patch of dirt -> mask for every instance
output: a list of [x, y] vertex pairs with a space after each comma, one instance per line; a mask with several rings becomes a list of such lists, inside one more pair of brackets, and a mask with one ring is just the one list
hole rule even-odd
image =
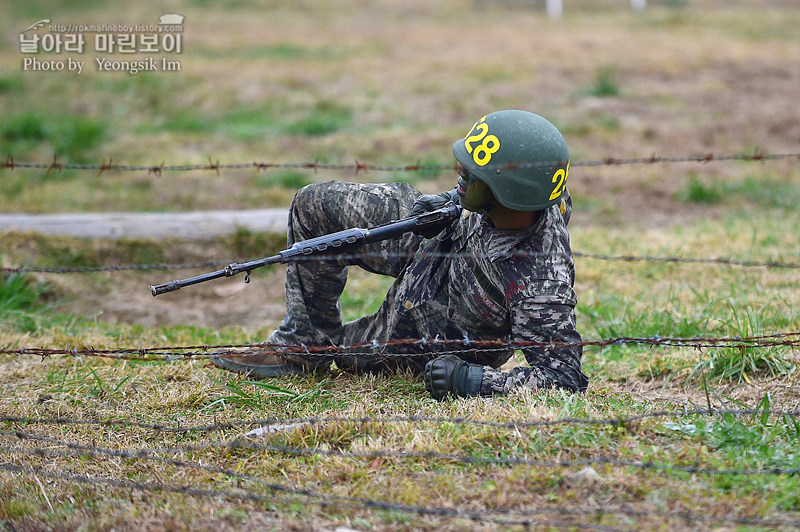
[[180, 290], [152, 297], [147, 283], [158, 284], [179, 278], [186, 278], [199, 274], [192, 270], [179, 270], [175, 272], [155, 271], [141, 274], [135, 278], [128, 275], [115, 275], [113, 286], [103, 290], [86, 290], [77, 298], [60, 307], [60, 311], [98, 319], [112, 323], [133, 323], [148, 327], [187, 325], [212, 328], [237, 327], [251, 332], [266, 328], [274, 330], [279, 324], [285, 312], [284, 279], [285, 266], [277, 265], [267, 269], [253, 271], [250, 284], [244, 284], [244, 274], [228, 279], [220, 279], [187, 287]]

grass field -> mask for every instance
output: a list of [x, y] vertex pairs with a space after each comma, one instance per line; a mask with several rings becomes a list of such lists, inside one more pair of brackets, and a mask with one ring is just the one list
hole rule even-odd
[[[788, 530], [800, 527], [798, 349], [787, 345], [681, 346], [622, 342], [584, 348], [584, 369], [592, 381], [586, 394], [522, 391], [500, 398], [435, 402], [412, 375], [352, 375], [338, 371], [258, 382], [241, 379], [168, 347], [242, 345], [264, 341], [283, 316], [282, 267], [255, 272], [251, 283], [217, 281], [153, 299], [146, 286], [208, 270], [156, 270], [83, 273], [3, 273], [0, 279], [0, 349], [0, 381], [0, 530], [181, 530], [185, 529], [364, 530]], [[627, 2], [566, 2], [564, 19], [549, 20], [540, 5], [497, 1], [324, 2], [175, 1], [163, 9], [73, 0], [9, 4], [0, 22], [0, 146], [13, 162], [80, 164], [193, 165], [261, 162], [449, 166], [452, 146], [479, 116], [500, 108], [524, 108], [547, 116], [564, 132], [574, 162], [612, 158], [800, 152], [800, 16], [793, 2], [653, 1], [642, 14], [627, 9]], [[585, 339], [750, 337], [800, 331], [799, 159], [574, 166], [570, 181], [575, 207], [570, 233], [576, 256], [579, 329]], [[0, 168], [0, 212], [166, 211], [287, 206], [296, 188], [321, 180], [406, 181], [429, 193], [454, 185], [452, 171], [381, 172], [254, 168], [165, 172], [25, 169]], [[164, 12], [186, 16], [179, 72], [97, 72], [93, 50], [72, 58], [88, 62], [83, 74], [23, 71], [18, 34], [39, 19], [81, 24], [155, 23]], [[0, 233], [0, 266], [45, 268], [240, 260], [272, 254], [283, 246], [283, 236], [240, 233], [202, 242], [174, 239], [93, 241], [10, 232]], [[389, 285], [385, 279], [353, 270], [341, 303], [347, 320], [376, 309]], [[133, 350], [158, 347], [174, 353], [166, 360], [34, 355], [20, 349]], [[612, 260], [623, 256], [702, 259], [696, 262]], [[779, 266], [725, 264], [720, 257]], [[269, 419], [274, 430], [247, 437]]]

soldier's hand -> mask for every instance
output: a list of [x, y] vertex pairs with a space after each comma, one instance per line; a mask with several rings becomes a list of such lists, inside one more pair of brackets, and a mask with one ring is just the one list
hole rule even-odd
[[473, 397], [479, 395], [483, 371], [483, 366], [468, 363], [455, 355], [442, 355], [428, 362], [425, 367], [424, 373], [425, 389], [437, 400], [442, 400], [450, 393], [460, 397]]
[[448, 203], [452, 201], [458, 201], [459, 197], [454, 188], [453, 190], [438, 194], [423, 194], [418, 197], [412, 207], [410, 214], [414, 216], [435, 210], [445, 206]]

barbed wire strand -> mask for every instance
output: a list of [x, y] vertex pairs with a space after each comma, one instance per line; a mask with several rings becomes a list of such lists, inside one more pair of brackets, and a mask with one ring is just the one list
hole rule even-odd
[[[623, 262], [643, 262], [699, 264], [734, 266], [749, 268], [786, 269], [800, 269], [800, 263], [775, 260], [754, 260], [729, 257], [718, 257], [704, 258], [700, 257], [633, 255], [612, 255], [574, 251], [573, 256], [577, 258]], [[159, 263], [95, 266], [67, 267], [23, 266], [0, 268], [0, 272], [12, 274], [39, 273], [59, 274], [158, 270], [184, 270], [225, 266], [238, 261], [210, 261], [176, 264]], [[412, 256], [420, 258], [440, 258], [448, 260], [463, 259], [484, 259], [488, 256], [480, 254], [448, 253], [395, 253], [388, 256], [392, 258], [405, 258]], [[300, 257], [295, 262], [334, 262], [367, 259], [379, 255], [375, 253], [351, 253], [349, 254]], [[547, 254], [533, 253], [515, 253], [514, 257], [531, 258]]]
[[[43, 456], [65, 456], [88, 457], [107, 456], [133, 460], [146, 460], [182, 468], [194, 469], [224, 475], [257, 484], [275, 492], [308, 498], [315, 504], [356, 507], [407, 512], [423, 515], [493, 522], [500, 524], [523, 525], [527, 522], [502, 522], [485, 515], [486, 512], [467, 512], [450, 508], [413, 506], [376, 500], [367, 498], [319, 493], [305, 488], [296, 488], [276, 483], [229, 469], [193, 462], [150, 455], [144, 450], [133, 452], [121, 451], [60, 441], [52, 438], [41, 437], [36, 439], [54, 444], [64, 446], [71, 450], [72, 455], [58, 450], [40, 448], [22, 449], [21, 452]], [[571, 526], [596, 530], [616, 530], [611, 528], [588, 524], [575, 523]], [[14, 449], [10, 447], [0, 447], [2, 451], [8, 452]]]
[[[743, 517], [726, 515], [721, 516], [683, 512], [650, 511], [612, 506], [605, 506], [593, 508], [556, 507], [540, 508], [485, 508], [478, 512], [468, 512], [451, 508], [414, 506], [362, 498], [354, 498], [323, 494], [286, 487], [294, 495], [310, 498], [312, 503], [322, 506], [338, 506], [401, 511], [430, 516], [465, 519], [475, 521], [529, 526], [549, 524], [545, 522], [532, 522], [528, 520], [510, 521], [491, 516], [500, 515], [539, 516], [549, 514], [563, 516], [599, 518], [608, 514], [642, 518], [653, 517], [684, 520], [689, 522], [722, 523], [769, 526], [797, 526], [800, 521], [784, 519]], [[136, 488], [145, 491], [166, 491], [194, 496], [221, 497], [237, 500], [248, 500], [270, 504], [294, 502], [301, 499], [285, 499], [277, 500], [241, 488], [235, 492], [227, 490], [190, 488], [159, 483], [138, 483], [133, 481], [78, 475], [84, 479], [78, 482], [107, 484], [118, 487]], [[56, 457], [96, 457], [105, 453], [86, 451], [65, 451], [37, 448], [0, 447], [3, 452]], [[75, 481], [75, 474], [63, 471], [55, 472], [34, 466], [20, 466], [12, 464], [1, 464], [0, 468], [9, 471], [32, 474], [40, 473], [53, 479]], [[584, 523], [567, 523], [562, 520], [557, 523], [560, 527], [567, 526], [598, 530], [617, 530], [609, 527]], [[149, 458], [128, 453], [123, 458], [135, 460]], [[195, 467], [192, 463], [185, 462], [186, 467]], [[114, 451], [112, 456], [118, 456], [120, 452]]]
[[[300, 499], [276, 499], [241, 489], [236, 491], [203, 489], [163, 483], [141, 482], [103, 477], [93, 477], [60, 471], [50, 471], [40, 467], [9, 464], [0, 464], [0, 469], [21, 474], [39, 475], [51, 479], [94, 485], [100, 484], [121, 488], [150, 492], [168, 492], [196, 497], [215, 498], [224, 498], [230, 500], [247, 500], [273, 506], [277, 503], [288, 504]], [[555, 514], [561, 518], [565, 516], [583, 516], [597, 519], [610, 514], [641, 518], [655, 517], [705, 523], [726, 523], [761, 526], [797, 526], [800, 521], [766, 518], [719, 516], [686, 512], [671, 512], [636, 510], [630, 508], [606, 506], [593, 508], [580, 508], [558, 506], [545, 508], [486, 508], [483, 512], [487, 514], [537, 516], [551, 514]], [[395, 505], [389, 509], [447, 518], [459, 518], [482, 522], [529, 527], [539, 525], [559, 528], [568, 527], [601, 530], [625, 530], [603, 526], [560, 520], [556, 522], [523, 520], [503, 520], [473, 513], [468, 515], [457, 515], [455, 510], [448, 508], [438, 508], [434, 509], [419, 507]], [[335, 505], [329, 502], [318, 502], [319, 506], [347, 506], [340, 503]]]
[[[9, 347], [0, 348], [0, 354], [38, 356], [44, 360], [52, 356], [92, 357], [142, 361], [207, 359], [213, 356], [224, 356], [230, 358], [246, 358], [268, 351], [288, 355], [299, 355], [307, 357], [329, 357], [337, 355], [356, 356], [375, 356], [385, 358], [404, 358], [424, 356], [432, 357], [469, 351], [488, 353], [537, 348], [545, 351], [577, 347], [604, 347], [627, 344], [692, 348], [698, 350], [719, 348], [800, 347], [800, 331], [787, 331], [747, 337], [664, 337], [660, 336], [640, 337], [620, 337], [572, 342], [549, 342], [501, 340], [440, 339], [435, 338], [401, 339], [353, 344], [349, 346], [324, 346], [273, 344], [267, 343], [204, 345], [99, 349], [88, 347], [69, 346], [65, 348]], [[411, 351], [397, 352], [386, 351], [391, 348], [407, 348]]]
[[526, 428], [550, 427], [562, 425], [596, 425], [627, 426], [640, 421], [657, 418], [674, 418], [700, 416], [760, 416], [764, 415], [788, 418], [800, 417], [800, 410], [758, 409], [704, 409], [700, 408], [690, 409], [685, 407], [677, 410], [662, 410], [623, 417], [605, 418], [583, 418], [569, 417], [550, 420], [518, 420], [503, 422], [460, 417], [398, 416], [383, 418], [338, 416], [294, 418], [267, 418], [251, 420], [241, 420], [193, 426], [172, 426], [119, 419], [97, 420], [76, 419], [67, 417], [47, 418], [32, 418], [6, 415], [0, 416], [0, 422], [20, 424], [69, 425], [83, 425], [130, 428], [138, 428], [159, 433], [208, 433], [245, 427], [255, 427], [320, 425], [330, 423], [350, 423], [360, 425], [406, 423], [427, 423], [463, 425], [470, 425], [511, 430]]
[[[298, 169], [344, 171], [353, 172], [356, 176], [363, 172], [399, 172], [442, 171], [457, 170], [458, 164], [417, 164], [394, 165], [364, 164], [358, 161], [346, 164], [312, 161], [288, 163], [264, 162], [247, 162], [220, 164], [218, 158], [215, 163], [210, 156], [208, 164], [167, 165], [162, 163], [155, 165], [146, 165], [114, 164], [112, 159], [108, 163], [104, 160], [99, 164], [75, 164], [59, 162], [58, 155], [54, 154], [53, 161], [48, 163], [16, 162], [10, 153], [4, 162], [0, 164], [0, 168], [11, 170], [18, 168], [29, 169], [41, 169], [47, 172], [69, 170], [88, 170], [97, 172], [98, 177], [107, 171], [144, 171], [159, 177], [165, 172], [198, 171], [211, 171], [218, 175], [220, 170], [253, 169], [260, 171], [271, 169]], [[707, 153], [696, 155], [672, 156], [659, 156], [655, 154], [645, 157], [605, 157], [601, 159], [581, 161], [546, 161], [519, 163], [506, 163], [502, 165], [486, 165], [486, 169], [514, 169], [553, 166], [590, 167], [641, 164], [694, 163], [704, 163], [728, 161], [753, 162], [763, 162], [787, 159], [800, 159], [800, 153], [785, 153], [767, 154], [758, 149], [754, 153], [724, 154]]]
[[[486, 508], [478, 512], [467, 512], [451, 508], [413, 506], [364, 498], [319, 493], [308, 489], [296, 488], [270, 482], [224, 468], [204, 465], [200, 463], [155, 456], [147, 449], [141, 449], [134, 452], [108, 449], [71, 443], [52, 438], [16, 433], [16, 437], [32, 439], [66, 447], [69, 451], [39, 448], [20, 448], [4, 446], [0, 448], [4, 452], [56, 457], [90, 457], [107, 456], [135, 460], [148, 460], [183, 468], [191, 468], [225, 475], [256, 483], [276, 492], [310, 498], [314, 504], [357, 507], [408, 512], [423, 515], [491, 522], [501, 524], [532, 525], [545, 523], [532, 523], [528, 521], [501, 521], [489, 516], [494, 514], [519, 515], [540, 515], [545, 512], [576, 516], [580, 515], [599, 516], [608, 513], [642, 517], [663, 517], [680, 519], [689, 521], [720, 522], [777, 526], [797, 526], [800, 521], [771, 519], [757, 519], [734, 516], [710, 516], [706, 514], [655, 512], [640, 511], [621, 508], [605, 507], [594, 509], [556, 508], [538, 509]], [[605, 526], [580, 523], [569, 523], [559, 522], [560, 526], [573, 526], [597, 530], [616, 530]], [[254, 493], [245, 490], [245, 498], [250, 499]], [[222, 493], [216, 490], [207, 490], [213, 493]], [[275, 499], [263, 499], [273, 503]], [[181, 487], [180, 492], [189, 493]]]
[[[20, 431], [0, 431], [0, 434], [69, 447], [73, 456], [111, 456], [134, 460], [152, 460], [180, 467], [192, 467], [253, 481], [279, 492], [312, 498], [313, 504], [386, 509], [447, 518], [458, 518], [502, 524], [547, 524], [543, 522], [501, 520], [491, 515], [518, 515], [518, 509], [487, 509], [478, 513], [466, 513], [451, 509], [416, 507], [366, 499], [322, 494], [267, 482], [221, 468], [156, 456], [160, 453], [172, 454], [186, 452], [197, 452], [219, 448], [220, 444], [187, 446], [162, 449], [140, 449], [133, 451], [121, 451], [76, 444]], [[747, 470], [714, 469], [701, 467], [618, 460], [603, 457], [589, 460], [559, 461], [535, 461], [525, 457], [510, 457], [493, 459], [437, 453], [392, 452], [378, 451], [360, 453], [344, 451], [267, 446], [234, 440], [224, 445], [231, 448], [246, 448], [294, 454], [322, 454], [347, 458], [372, 458], [383, 457], [440, 459], [474, 464], [505, 465], [525, 465], [535, 467], [573, 467], [585, 465], [603, 465], [649, 469], [661, 472], [670, 471], [681, 473], [719, 475], [797, 475], [798, 469], [767, 468]], [[797, 526], [798, 521], [727, 516], [720, 518], [703, 514], [636, 511], [604, 507], [600, 509], [579, 511], [579, 514], [599, 516], [618, 513], [634, 517], [656, 517], [699, 522], [723, 522], [767, 526]], [[700, 411], [696, 413], [762, 415], [766, 413], [782, 415], [795, 415], [799, 412], [769, 411], [765, 409]], [[41, 448], [17, 448], [1, 447], [2, 451], [32, 455], [65, 456], [65, 453]], [[138, 486], [126, 486], [147, 490], [172, 491], [189, 495], [198, 495], [183, 487], [159, 489], [161, 485], [143, 484]], [[555, 509], [534, 509], [533, 513], [539, 515], [544, 512], [571, 515], [576, 514]], [[251, 491], [233, 498], [276, 502], [273, 498], [251, 498]], [[608, 531], [609, 527], [585, 526], [577, 522], [570, 526]], [[207, 490], [203, 493], [208, 496], [229, 496], [220, 490]], [[627, 418], [627, 421], [653, 416], [660, 413], [647, 413]], [[688, 411], [663, 413], [685, 415]], [[94, 420], [90, 423], [106, 425], [106, 422]], [[384, 421], [364, 418], [355, 421]], [[522, 515], [532, 515], [530, 510], [524, 510]], [[7, 464], [0, 467], [13, 471]], [[561, 527], [569, 524], [560, 519]], [[600, 420], [568, 420], [583, 422]], [[616, 423], [620, 420], [601, 420]], [[502, 425], [492, 421], [491, 425]], [[515, 422], [511, 427], [520, 426]], [[4, 418], [7, 423], [13, 420]], [[472, 422], [476, 420], [458, 420]]]
[[[153, 453], [178, 451], [193, 452], [207, 450], [211, 446], [187, 446], [164, 450], [140, 449], [134, 453], [84, 446], [15, 431], [14, 435], [23, 439], [34, 439], [71, 448], [79, 456], [111, 455], [131, 459], [145, 459], [163, 462], [179, 467], [195, 467], [255, 482], [275, 491], [321, 499], [323, 505], [346, 503], [372, 508], [389, 509], [443, 517], [459, 518], [503, 524], [552, 526], [554, 523], [542, 522], [500, 520], [451, 509], [414, 507], [366, 499], [321, 494], [271, 483], [226, 469], [154, 456]], [[361, 458], [423, 458], [461, 461], [466, 463], [519, 464], [543, 467], [567, 467], [579, 465], [602, 464], [696, 473], [742, 475], [774, 473], [796, 475], [799, 469], [716, 470], [693, 466], [681, 466], [600, 458], [593, 461], [545, 462], [522, 457], [490, 459], [430, 452], [399, 452], [377, 451], [360, 453], [331, 450], [255, 445], [251, 441], [247, 448], [292, 454], [325, 454], [333, 456]], [[209, 170], [252, 168], [263, 170], [270, 168], [300, 168], [356, 171], [381, 171], [404, 172], [424, 170], [451, 170], [453, 166], [435, 165], [378, 166], [359, 163], [352, 165], [336, 165], [313, 163], [292, 163], [284, 164], [264, 163], [214, 164], [210, 159], [208, 165], [158, 166], [137, 166], [108, 164], [94, 165], [59, 164], [55, 155], [52, 164], [15, 163], [10, 155], [0, 167], [12, 170], [16, 167], [52, 170], [97, 170], [99, 175], [108, 170], [144, 171], [160, 176], [165, 171]], [[144, 490], [172, 491], [199, 496], [223, 496], [237, 499], [246, 498], [268, 503], [266, 498], [253, 493], [237, 494], [162, 484], [143, 483], [52, 472], [39, 468], [0, 464], [3, 470], [44, 475], [84, 483], [111, 483], [115, 485]], [[564, 508], [545, 510], [562, 515], [620, 513], [631, 516], [647, 517], [656, 516], [695, 521], [774, 526], [799, 526], [799, 521], [757, 519], [657, 512], [656, 513], [607, 508], [579, 510]], [[614, 158], [592, 161], [574, 161], [571, 166], [587, 166], [726, 161], [761, 161], [791, 158], [800, 158], [800, 154], [780, 154], [766, 155], [757, 153], [752, 155], [713, 155], [677, 157]], [[725, 258], [702, 259], [681, 257], [613, 256], [576, 252], [575, 256], [602, 260], [710, 263], [752, 267], [783, 268], [799, 268], [796, 264], [767, 261], [749, 261]], [[93, 268], [45, 269], [36, 273], [70, 273], [80, 271], [108, 271], [199, 268], [219, 264], [207, 261], [193, 265], [152, 265], [105, 266]], [[585, 422], [625, 424], [643, 418], [644, 414], [620, 420], [569, 420], [569, 422]], [[559, 526], [570, 526], [600, 530], [615, 530], [608, 527], [575, 522], [571, 523], [559, 522]], [[46, 454], [54, 451], [40, 448], [12, 450], [3, 446], [4, 451], [40, 454]], [[632, 342], [649, 343], [657, 339], [627, 338], [617, 339], [611, 343]], [[36, 271], [36, 267], [2, 268], [4, 272], [19, 273]], [[29, 423], [45, 421], [5, 416], [1, 420]], [[648, 417], [659, 415], [690, 415], [688, 409], [681, 412], [649, 413]], [[517, 509], [494, 509], [489, 511], [519, 515]], [[506, 424], [490, 422], [494, 426], [519, 427], [520, 423]], [[773, 412], [764, 410], [740, 411], [749, 414]], [[353, 420], [362, 423], [388, 420], [363, 419]], [[796, 346], [796, 341], [784, 341], [778, 345]], [[797, 412], [774, 412], [779, 415], [796, 416]], [[227, 445], [242, 448], [242, 443], [237, 441]], [[542, 423], [567, 422], [567, 420], [556, 420]], [[157, 425], [150, 424], [147, 428], [156, 430]], [[717, 343], [700, 347], [718, 347]], [[23, 348], [15, 354], [27, 354]], [[424, 419], [409, 417], [405, 421]], [[74, 349], [62, 354], [75, 354]], [[676, 339], [681, 344], [688, 339]], [[458, 420], [470, 423], [476, 420]], [[61, 424], [64, 420], [51, 420]]]
[[[475, 465], [522, 465], [540, 468], [568, 468], [606, 465], [614, 467], [629, 467], [642, 470], [710, 475], [743, 476], [785, 475], [792, 476], [800, 474], [800, 468], [787, 468], [775, 467], [740, 469], [730, 469], [710, 468], [697, 465], [685, 465], [661, 463], [649, 460], [626, 460], [610, 457], [599, 457], [571, 460], [536, 460], [524, 456], [480, 457], [430, 451], [346, 451], [339, 449], [327, 449], [270, 445], [265, 445], [237, 438], [230, 442], [215, 442], [211, 444], [178, 446], [160, 449], [148, 448], [141, 448], [134, 451], [116, 451], [138, 456], [150, 457], [162, 454], [192, 453], [224, 449], [238, 449], [304, 456], [324, 456], [328, 457], [369, 459], [382, 458], [440, 460]], [[69, 446], [78, 445], [44, 436], [18, 431], [0, 430], [0, 435], [13, 436], [23, 440], [30, 440]], [[96, 446], [81, 446], [82, 450], [88, 449], [97, 450]]]
[[648, 256], [624, 255], [618, 256], [603, 254], [589, 253], [577, 251], [572, 255], [581, 258], [609, 261], [642, 262], [684, 263], [750, 267], [762, 267], [770, 269], [800, 269], [800, 263], [786, 262], [771, 260], [756, 260], [740, 259], [729, 257], [718, 257], [706, 258], [671, 256]]
[[[11, 464], [0, 464], [0, 469], [23, 474], [39, 475], [56, 480], [63, 480], [93, 485], [101, 484], [119, 488], [134, 489], [146, 492], [168, 492], [190, 496], [216, 499], [221, 497], [230, 500], [245, 500], [267, 505], [272, 509], [276, 503], [289, 504], [297, 501], [319, 505], [324, 509], [328, 507], [365, 508], [398, 511], [448, 519], [464, 519], [472, 521], [506, 525], [515, 525], [528, 527], [537, 525], [548, 526], [567, 526], [586, 529], [614, 531], [619, 529], [575, 522], [559, 522], [503, 519], [475, 514], [468, 514], [448, 508], [428, 508], [386, 503], [374, 502], [379, 504], [359, 504], [336, 500], [310, 501], [301, 498], [279, 500], [239, 488], [235, 491], [219, 489], [204, 489], [193, 487], [174, 485], [161, 482], [142, 482], [61, 472], [49, 471], [42, 468], [30, 466], [19, 466]], [[780, 525], [780, 521], [771, 524]]]

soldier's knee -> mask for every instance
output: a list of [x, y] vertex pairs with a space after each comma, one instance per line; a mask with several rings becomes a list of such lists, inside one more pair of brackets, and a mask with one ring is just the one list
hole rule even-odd
[[326, 204], [330, 182], [326, 183], [314, 183], [304, 186], [296, 192], [291, 204], [290, 209], [292, 217], [295, 218], [299, 215], [304, 219], [320, 210], [320, 206]]
[[318, 199], [320, 195], [324, 193], [327, 183], [313, 183], [303, 187], [296, 192], [293, 201], [293, 206], [300, 206], [312, 203]]
[[351, 193], [353, 189], [358, 187], [359, 185], [336, 180], [314, 183], [305, 186], [298, 190], [293, 201], [294, 204], [314, 204], [318, 207], [323, 204], [330, 201], [335, 201]]
[[314, 183], [301, 188], [295, 195], [290, 208], [289, 222], [292, 242], [296, 242], [300, 239], [307, 239], [343, 229], [340, 213], [340, 206], [346, 197], [347, 191], [337, 180], [319, 183]]

